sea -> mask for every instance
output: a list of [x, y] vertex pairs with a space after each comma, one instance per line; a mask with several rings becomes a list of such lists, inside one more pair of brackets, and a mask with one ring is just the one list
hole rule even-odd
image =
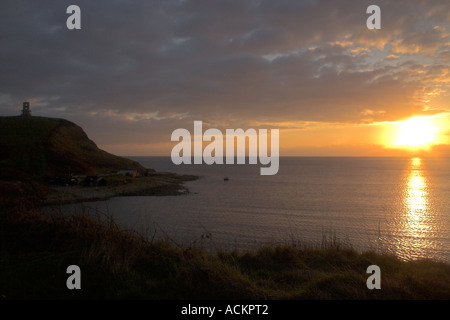
[[109, 200], [70, 205], [64, 207], [103, 212], [109, 214], [122, 228], [134, 230], [152, 240], [164, 239], [182, 247], [199, 246], [212, 250], [223, 249], [250, 250], [264, 245], [291, 244], [308, 247], [320, 247], [330, 245], [349, 247], [361, 252], [369, 250], [391, 253], [404, 260], [429, 258], [450, 263], [450, 158], [364, 157], [281, 157], [278, 174], [271, 176], [260, 175], [260, 164], [174, 165], [169, 157], [129, 157], [147, 167], [163, 172], [173, 172], [198, 176], [199, 180], [184, 182], [190, 193], [177, 196], [158, 196], [116, 197]]

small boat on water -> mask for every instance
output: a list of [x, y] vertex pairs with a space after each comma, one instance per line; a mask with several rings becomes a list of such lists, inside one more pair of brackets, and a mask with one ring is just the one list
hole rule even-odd
[[228, 181], [229, 179], [230, 178], [226, 177], [225, 176], [224, 181]]

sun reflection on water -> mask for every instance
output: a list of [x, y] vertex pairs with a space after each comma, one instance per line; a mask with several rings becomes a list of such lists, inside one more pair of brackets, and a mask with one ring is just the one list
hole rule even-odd
[[411, 168], [406, 190], [405, 203], [407, 210], [408, 216], [412, 229], [416, 230], [418, 226], [414, 223], [420, 222], [421, 218], [426, 211], [428, 205], [428, 201], [427, 184], [421, 170], [421, 159], [417, 158], [413, 158], [411, 162]]
[[412, 158], [410, 164], [409, 173], [406, 180], [403, 199], [403, 211], [398, 228], [399, 228], [396, 249], [397, 253], [401, 258], [408, 259], [427, 256], [426, 252], [432, 249], [437, 245], [432, 241], [432, 235], [434, 231], [433, 222], [430, 206], [429, 186], [427, 181], [421, 158]]

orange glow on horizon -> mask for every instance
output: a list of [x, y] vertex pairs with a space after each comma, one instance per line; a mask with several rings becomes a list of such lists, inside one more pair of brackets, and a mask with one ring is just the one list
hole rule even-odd
[[[245, 129], [270, 127], [279, 128], [280, 132], [280, 156], [287, 156], [410, 156], [433, 155], [446, 154], [450, 148], [450, 113], [442, 113], [431, 116], [420, 116], [400, 121], [389, 121], [358, 123], [326, 122], [312, 121], [290, 122], [275, 122], [242, 124], [239, 126]], [[169, 138], [165, 141], [155, 141], [150, 143], [146, 140], [120, 144], [105, 144], [101, 145], [106, 151], [116, 154], [128, 156], [141, 156], [154, 155], [165, 156], [169, 155], [174, 145]]]

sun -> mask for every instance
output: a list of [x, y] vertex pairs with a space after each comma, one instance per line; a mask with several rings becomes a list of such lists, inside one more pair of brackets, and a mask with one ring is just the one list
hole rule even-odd
[[433, 144], [438, 143], [438, 138], [437, 134], [439, 130], [433, 123], [432, 119], [429, 117], [414, 117], [407, 120], [398, 123], [398, 129], [396, 133], [394, 133], [395, 136], [393, 146], [396, 147], [419, 148], [426, 148]]

